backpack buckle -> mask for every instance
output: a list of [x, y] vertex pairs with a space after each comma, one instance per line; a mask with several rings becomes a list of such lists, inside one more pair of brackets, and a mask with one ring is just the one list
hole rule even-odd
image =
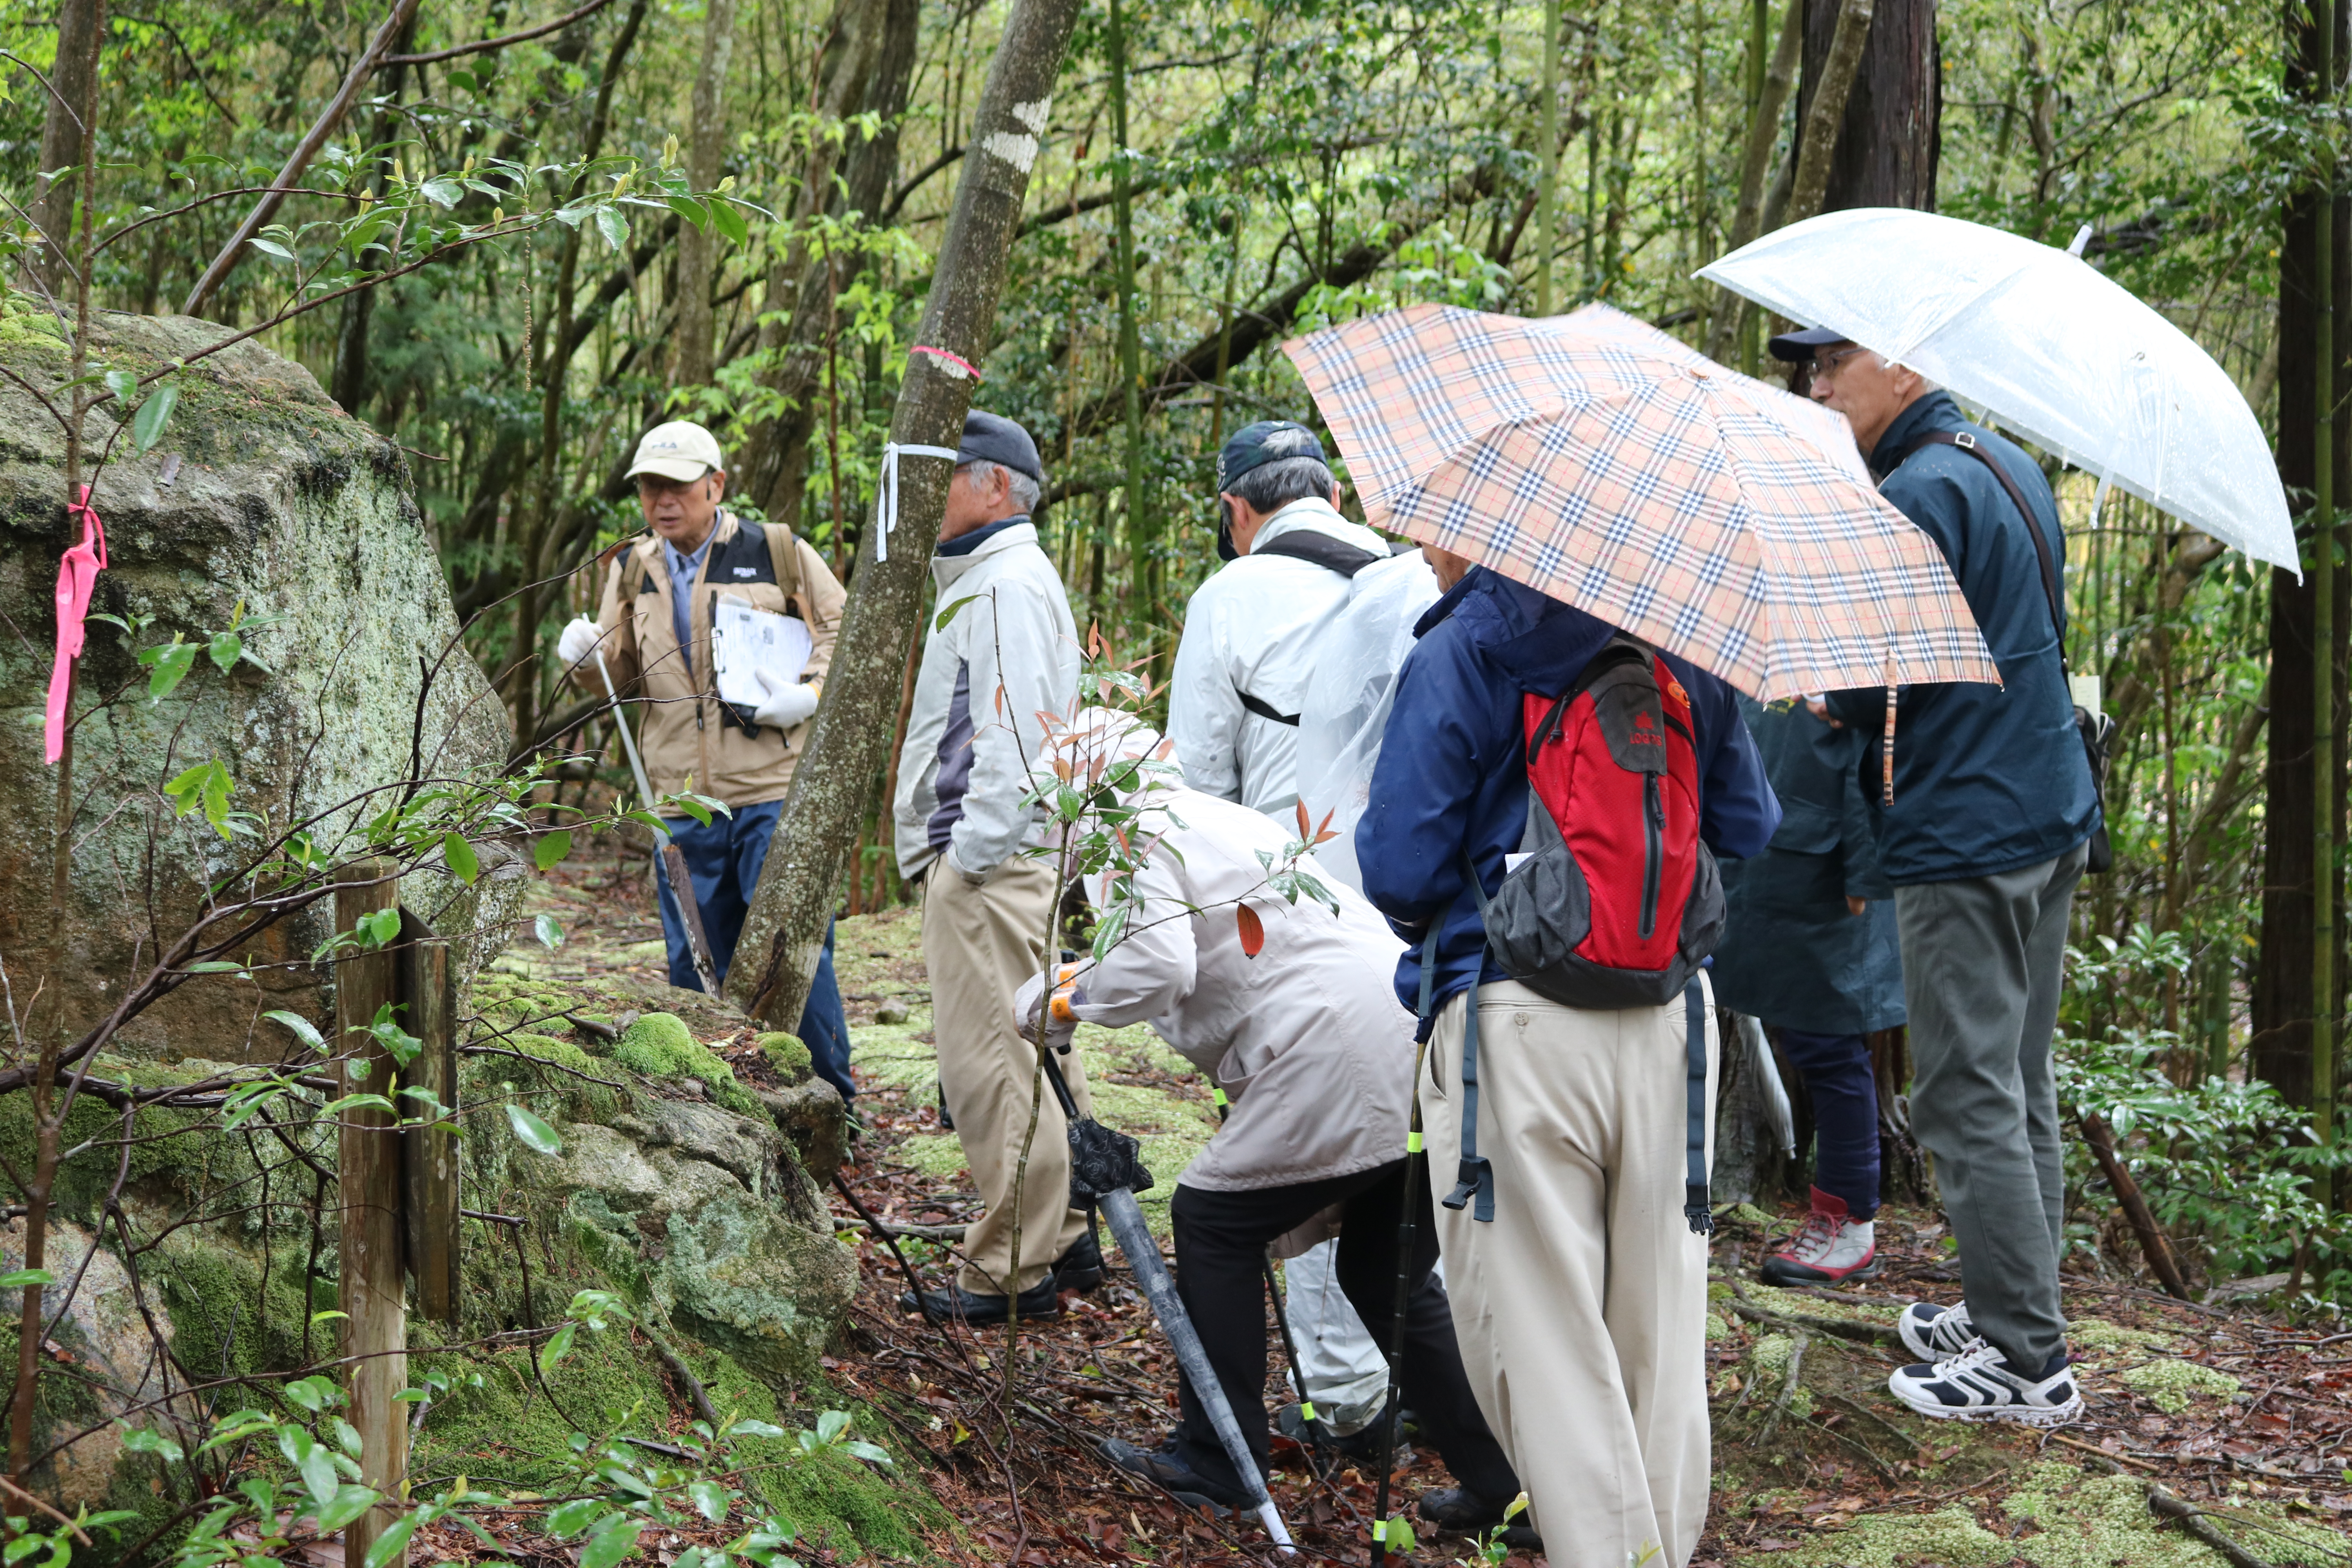
[[1965, 431], [1954, 434], [1953, 444], [1966, 450], [1975, 451], [1979, 444], [1972, 433]]
[[1483, 1156], [1465, 1155], [1458, 1162], [1456, 1187], [1441, 1201], [1444, 1207], [1459, 1212], [1475, 1197], [1475, 1206], [1471, 1210], [1474, 1221], [1492, 1224], [1494, 1216], [1494, 1177], [1490, 1163]]

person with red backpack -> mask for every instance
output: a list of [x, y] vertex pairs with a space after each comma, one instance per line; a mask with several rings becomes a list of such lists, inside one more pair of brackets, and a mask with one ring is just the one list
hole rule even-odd
[[1465, 560], [1435, 555], [1445, 594], [1423, 619], [1403, 668], [1355, 846], [1367, 895], [1415, 949], [1401, 958], [1395, 982], [1429, 1046], [1418, 1091], [1457, 1337], [1474, 1393], [1528, 1494], [1534, 1526], [1549, 1542], [1576, 1542], [1579, 1563], [1685, 1564], [1697, 1544], [1708, 1501], [1710, 1447], [1703, 1354], [1714, 1028], [1702, 965], [1724, 921], [1716, 857], [1744, 858], [1769, 843], [1780, 812], [1727, 685], [1578, 610]]

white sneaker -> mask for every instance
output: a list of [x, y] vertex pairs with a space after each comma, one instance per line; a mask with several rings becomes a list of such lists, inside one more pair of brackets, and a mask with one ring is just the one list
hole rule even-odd
[[1931, 1418], [1979, 1422], [2011, 1422], [2045, 1428], [2067, 1425], [2080, 1417], [2084, 1403], [2075, 1384], [2066, 1352], [2062, 1349], [2038, 1376], [2030, 1376], [2015, 1371], [1997, 1348], [1979, 1338], [1955, 1356], [1931, 1364], [1913, 1364], [1897, 1370], [1889, 1378], [1889, 1390], [1917, 1415]]
[[1759, 1274], [1763, 1283], [1773, 1286], [1832, 1285], [1850, 1279], [1867, 1278], [1876, 1273], [1874, 1222], [1852, 1220], [1846, 1202], [1816, 1187], [1811, 1191], [1811, 1209], [1804, 1225], [1786, 1244], [1768, 1256]]
[[1898, 1330], [1903, 1342], [1912, 1353], [1930, 1363], [1958, 1354], [1978, 1338], [1965, 1301], [1947, 1309], [1925, 1301], [1908, 1304], [1898, 1319]]

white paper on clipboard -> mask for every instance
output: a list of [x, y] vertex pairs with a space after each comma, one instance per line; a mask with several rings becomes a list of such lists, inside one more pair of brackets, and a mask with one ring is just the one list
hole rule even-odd
[[742, 601], [722, 597], [716, 602], [713, 629], [713, 661], [720, 700], [752, 709], [767, 701], [769, 689], [799, 683], [813, 648], [807, 624], [796, 618], [755, 609]]

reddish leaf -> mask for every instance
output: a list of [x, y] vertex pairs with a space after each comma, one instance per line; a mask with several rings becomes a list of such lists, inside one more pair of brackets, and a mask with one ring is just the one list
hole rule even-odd
[[1236, 914], [1239, 937], [1245, 954], [1254, 959], [1264, 947], [1265, 934], [1260, 918], [1248, 905], [1237, 905]]
[[1302, 800], [1295, 803], [1299, 837], [1303, 839], [1311, 839], [1313, 836], [1306, 808]]

